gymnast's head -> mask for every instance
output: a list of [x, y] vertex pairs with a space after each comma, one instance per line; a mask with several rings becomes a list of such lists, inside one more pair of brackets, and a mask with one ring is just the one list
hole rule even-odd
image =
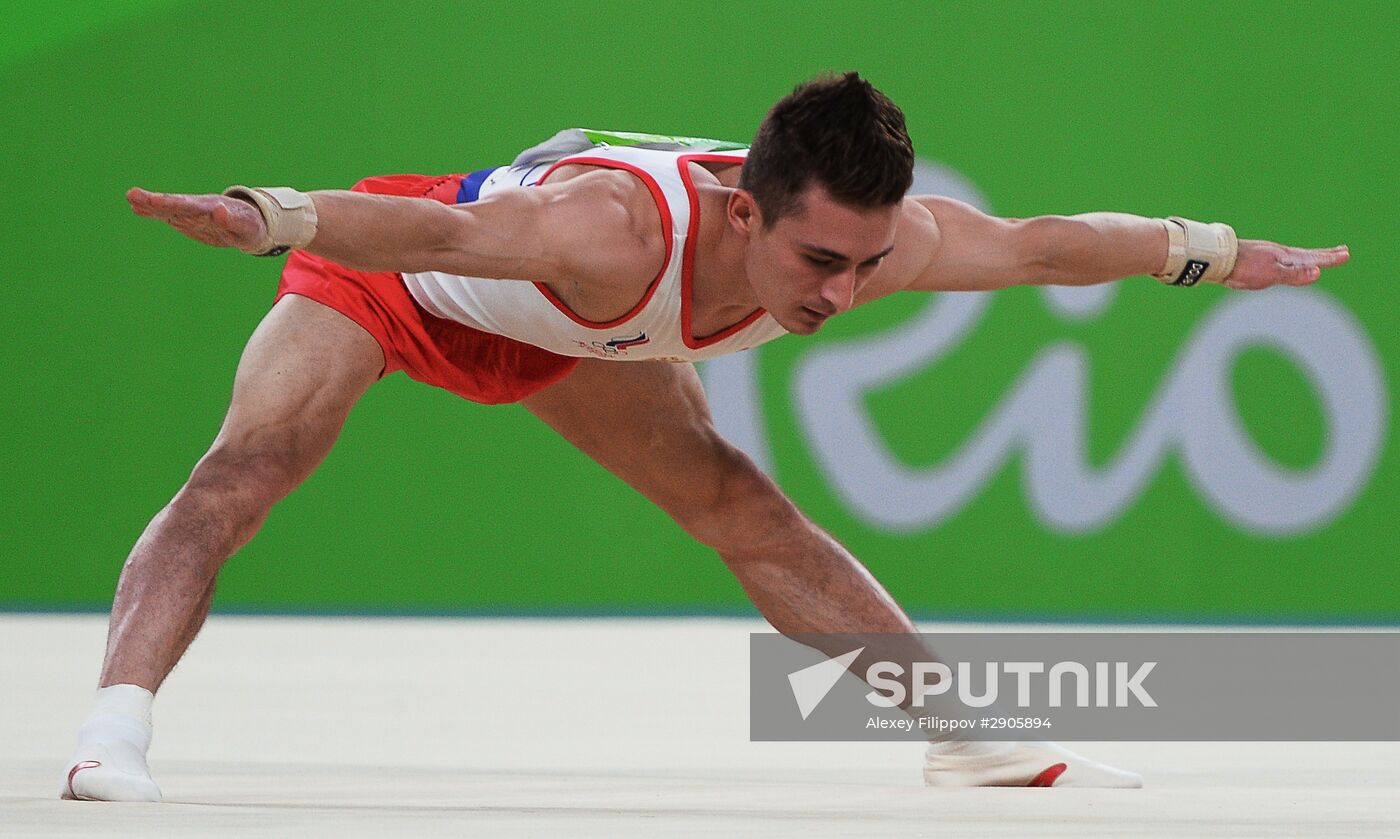
[[854, 292], [872, 275], [891, 246], [903, 198], [912, 183], [914, 154], [901, 109], [856, 72], [823, 75], [800, 85], [771, 108], [757, 131], [728, 207], [730, 224], [746, 238], [746, 272], [760, 302], [789, 332], [814, 332], [827, 317], [853, 305]]

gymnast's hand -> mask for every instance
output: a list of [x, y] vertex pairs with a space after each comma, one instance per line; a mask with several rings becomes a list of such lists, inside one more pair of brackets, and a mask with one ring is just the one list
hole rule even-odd
[[1237, 261], [1231, 273], [1222, 284], [1228, 288], [1239, 290], [1258, 290], [1277, 285], [1307, 286], [1319, 279], [1322, 269], [1341, 265], [1349, 261], [1349, 249], [1344, 245], [1326, 249], [1312, 249], [1292, 247], [1261, 240], [1240, 240]]
[[138, 188], [133, 188], [126, 193], [127, 200], [137, 215], [162, 221], [189, 237], [208, 245], [245, 249], [259, 243], [267, 234], [266, 224], [260, 211], [250, 203], [237, 199], [215, 194], [170, 194], [151, 192]]

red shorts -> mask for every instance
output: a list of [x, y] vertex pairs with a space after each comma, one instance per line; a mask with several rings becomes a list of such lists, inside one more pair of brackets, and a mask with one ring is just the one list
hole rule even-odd
[[[366, 330], [379, 343], [386, 361], [380, 377], [401, 369], [413, 379], [447, 390], [474, 402], [488, 404], [516, 402], [563, 378], [580, 362], [578, 358], [561, 356], [523, 342], [479, 330], [429, 314], [409, 294], [399, 273], [355, 271], [298, 249], [289, 255], [280, 281], [276, 300], [287, 294], [302, 295], [338, 311]], [[354, 185], [353, 191], [429, 198], [450, 204], [456, 203], [462, 175], [440, 176], [399, 175], [369, 178]]]

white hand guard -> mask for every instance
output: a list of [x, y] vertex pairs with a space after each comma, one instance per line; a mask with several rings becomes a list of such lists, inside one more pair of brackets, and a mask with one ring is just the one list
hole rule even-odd
[[1193, 286], [1200, 282], [1222, 283], [1233, 271], [1238, 255], [1238, 242], [1234, 229], [1223, 223], [1206, 224], [1174, 216], [1163, 220], [1169, 239], [1168, 255], [1163, 270], [1153, 276], [1164, 283], [1179, 286]]
[[274, 256], [282, 254], [293, 248], [302, 248], [309, 244], [316, 234], [318, 220], [314, 204], [309, 195], [287, 187], [253, 188], [237, 185], [224, 190], [223, 195], [246, 201], [257, 207], [264, 218], [267, 232], [263, 239], [251, 246], [243, 249], [245, 253], [260, 256]]

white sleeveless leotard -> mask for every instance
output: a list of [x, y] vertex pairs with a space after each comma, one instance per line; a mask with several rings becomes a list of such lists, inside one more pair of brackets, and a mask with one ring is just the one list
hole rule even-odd
[[[697, 361], [747, 349], [787, 334], [762, 308], [713, 335], [696, 337], [691, 330], [691, 290], [698, 223], [698, 203], [688, 164], [692, 161], [743, 161], [746, 149], [698, 152], [692, 148], [673, 150], [590, 143], [587, 151], [560, 156], [525, 153], [510, 166], [491, 170], [481, 182], [478, 197], [503, 188], [538, 185], [563, 164], [587, 164], [630, 171], [645, 182], [658, 206], [667, 245], [663, 267], [633, 308], [623, 316], [608, 322], [590, 322], [575, 314], [542, 283], [460, 276], [431, 271], [402, 274], [407, 290], [425, 310], [436, 316], [535, 345], [560, 355], [625, 360]], [[549, 150], [548, 143], [530, 151]], [[540, 162], [539, 156], [556, 158]]]

